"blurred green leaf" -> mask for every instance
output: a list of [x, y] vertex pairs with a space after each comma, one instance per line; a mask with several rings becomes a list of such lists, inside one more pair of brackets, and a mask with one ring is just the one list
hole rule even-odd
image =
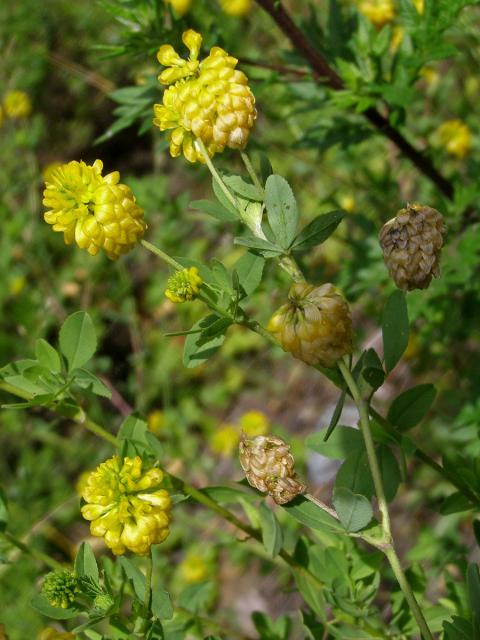
[[390, 406], [387, 417], [388, 421], [401, 431], [406, 431], [417, 425], [425, 416], [428, 412], [435, 398], [436, 394], [435, 387], [431, 384], [420, 384], [404, 392], [395, 398]]
[[308, 436], [305, 441], [306, 446], [318, 453], [329, 458], [343, 459], [347, 457], [352, 453], [364, 450], [363, 438], [359, 430], [352, 427], [342, 426], [338, 426], [326, 442], [323, 431]]

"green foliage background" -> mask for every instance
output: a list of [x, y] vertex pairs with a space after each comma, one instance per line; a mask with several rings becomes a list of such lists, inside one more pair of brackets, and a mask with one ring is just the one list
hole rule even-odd
[[[259, 118], [248, 148], [257, 164], [266, 152], [276, 173], [287, 177], [296, 195], [303, 226], [322, 213], [345, 208], [349, 213], [327, 243], [301, 254], [300, 261], [311, 283], [335, 282], [353, 307], [357, 347], [376, 346], [386, 299], [394, 291], [376, 239], [382, 224], [409, 201], [423, 202], [445, 213], [448, 231], [441, 276], [428, 290], [409, 293], [410, 340], [406, 356], [377, 400], [378, 408], [396, 411], [390, 400], [415, 384], [436, 384], [438, 394], [413, 439], [477, 493], [480, 414], [479, 393], [479, 125], [479, 3], [456, 0], [426, 0], [426, 14], [419, 15], [409, 0], [399, 0], [396, 22], [379, 32], [346, 1], [285, 2], [308, 37], [344, 79], [344, 90], [333, 92], [319, 82], [259, 6], [242, 20], [221, 14], [212, 1], [198, 0], [189, 16], [179, 19], [156, 0], [21, 1], [0, 6], [0, 100], [10, 89], [25, 89], [33, 102], [33, 114], [25, 122], [6, 121], [0, 131], [0, 364], [32, 356], [39, 337], [57, 346], [58, 329], [69, 315], [81, 309], [90, 312], [99, 344], [90, 368], [107, 387], [114, 387], [112, 401], [87, 395], [88, 415], [116, 433], [125, 415], [134, 409], [145, 418], [162, 415], [158, 433], [166, 467], [198, 487], [228, 483], [242, 478], [235, 456], [218, 454], [211, 443], [219, 428], [253, 409], [267, 414], [275, 434], [289, 438], [304, 474], [313, 463], [304, 437], [327, 425], [338, 395], [334, 386], [321, 376], [266, 345], [259, 336], [242, 329], [229, 330], [223, 346], [211, 361], [194, 370], [181, 366], [184, 337], [164, 335], [190, 327], [203, 316], [200, 303], [173, 307], [163, 295], [169, 270], [140, 248], [115, 264], [64, 245], [42, 220], [42, 172], [51, 162], [101, 158], [107, 170], [119, 170], [146, 212], [148, 239], [172, 255], [205, 262], [214, 257], [230, 269], [246, 250], [231, 241], [242, 233], [239, 223], [227, 224], [191, 207], [190, 202], [213, 197], [207, 169], [169, 158], [164, 136], [150, 125], [152, 104], [162, 99], [155, 53], [163, 41], [179, 46], [182, 31], [189, 26], [203, 32], [205, 48], [218, 44], [240, 59], [257, 100]], [[181, 608], [221, 622], [217, 631], [197, 621], [189, 628], [193, 638], [219, 632], [230, 619], [237, 632], [267, 639], [317, 637], [313, 618], [316, 606], [297, 585], [310, 607], [301, 620], [295, 613], [303, 601], [292, 590], [288, 570], [269, 558], [268, 549], [237, 543], [227, 526], [220, 527], [212, 514], [188, 504], [178, 507], [170, 538], [154, 552], [158, 582]], [[89, 529], [80, 518], [75, 484], [82, 473], [111, 455], [110, 448], [69, 420], [46, 410], [20, 411], [7, 408], [0, 413], [0, 482], [8, 499], [10, 532], [62, 562], [70, 562]], [[471, 620], [465, 578], [468, 562], [479, 558], [472, 526], [477, 508], [455, 499], [451, 485], [407, 454], [400, 459], [401, 483], [394, 510], [394, 527], [407, 543], [411, 577], [420, 595], [428, 581], [432, 627], [438, 633], [453, 614]], [[354, 551], [351, 539], [318, 530], [322, 558], [316, 559], [346, 624], [339, 638], [354, 637], [350, 628], [380, 616], [374, 596], [388, 590], [379, 583], [377, 553]], [[46, 621], [28, 605], [43, 575], [38, 563], [0, 540], [0, 619], [12, 640], [34, 637]], [[429, 157], [453, 186], [450, 200], [362, 116], [372, 105], [387, 114], [391, 123]], [[285, 298], [289, 277], [268, 261], [260, 288], [248, 299], [247, 308], [263, 325]], [[471, 128], [471, 153], [461, 162], [435, 143], [435, 131], [443, 121], [459, 117]], [[398, 591], [389, 606], [396, 638], [416, 637]], [[203, 559], [206, 570], [201, 582], [189, 584], [181, 570], [183, 559], [193, 556]], [[278, 510], [286, 548], [291, 550], [302, 526], [285, 510]], [[228, 152], [218, 159], [219, 166], [230, 173], [243, 172], [238, 154]], [[391, 48], [392, 30], [400, 25], [406, 37], [395, 52]], [[264, 528], [256, 506], [242, 498], [246, 514]], [[450, 639], [477, 637], [461, 634], [458, 620], [444, 637]], [[252, 623], [249, 593], [261, 603]], [[312, 445], [312, 449], [343, 461], [346, 451], [332, 454]], [[188, 637], [186, 630], [174, 631], [168, 637]], [[332, 487], [324, 486], [321, 491], [326, 500]]]

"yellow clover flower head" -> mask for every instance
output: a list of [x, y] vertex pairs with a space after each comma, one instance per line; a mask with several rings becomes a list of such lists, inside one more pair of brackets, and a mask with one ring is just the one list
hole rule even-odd
[[471, 150], [472, 138], [469, 127], [460, 119], [451, 119], [441, 124], [434, 133], [434, 138], [437, 146], [444, 147], [449, 154], [461, 159], [467, 156]]
[[7, 93], [4, 99], [3, 106], [6, 116], [12, 119], [21, 119], [26, 118], [31, 114], [32, 108], [31, 100], [26, 92], [19, 90], [15, 90]]
[[253, 410], [245, 413], [241, 416], [239, 422], [241, 430], [249, 437], [252, 438], [258, 436], [264, 436], [270, 431], [270, 422], [267, 416], [262, 412], [257, 410]]
[[41, 631], [37, 637], [37, 640], [75, 640], [76, 636], [69, 632], [61, 632], [51, 627], [48, 627]]
[[134, 458], [114, 456], [100, 465], [91, 473], [83, 493], [84, 505], [81, 510], [84, 518], [91, 521], [90, 528], [92, 535], [104, 538], [105, 543], [115, 555], [123, 554], [128, 550], [138, 555], [147, 555], [152, 545], [163, 542], [169, 534], [171, 500], [167, 491], [158, 487], [165, 476], [159, 468], [153, 468], [146, 471], [142, 469], [142, 460], [138, 455]]
[[240, 435], [236, 426], [232, 424], [225, 424], [213, 433], [210, 439], [210, 445], [213, 451], [218, 454], [227, 457], [231, 457], [233, 453], [236, 449], [240, 440]]
[[52, 607], [57, 607], [67, 609], [74, 601], [79, 590], [76, 576], [68, 570], [59, 570], [48, 574], [45, 578], [41, 590]]
[[167, 281], [167, 288], [165, 291], [165, 296], [175, 303], [181, 303], [194, 300], [198, 294], [203, 281], [196, 267], [190, 267], [175, 272]]
[[359, 12], [372, 22], [376, 28], [380, 29], [386, 24], [394, 20], [395, 14], [395, 5], [393, 0], [357, 0], [357, 5]]
[[221, 6], [224, 12], [232, 16], [238, 17], [242, 17], [248, 14], [252, 7], [252, 0], [220, 0]]
[[136, 199], [128, 186], [119, 182], [120, 174], [116, 171], [102, 176], [103, 163], [97, 159], [92, 166], [82, 162], [72, 161], [61, 166], [52, 172], [43, 194], [43, 204], [50, 209], [44, 215], [45, 222], [52, 225], [54, 231], [63, 232], [65, 243], [70, 244], [75, 241], [79, 247], [95, 256], [102, 248], [110, 259], [115, 259], [131, 250], [144, 234], [146, 228], [143, 211], [136, 203]]
[[171, 45], [162, 45], [157, 56], [160, 63], [167, 67], [159, 76], [160, 83], [171, 86], [164, 91], [162, 104], [154, 105], [154, 123], [162, 131], [170, 131], [168, 138], [172, 157], [178, 157], [182, 153], [189, 162], [204, 161], [204, 157], [195, 142], [197, 139], [203, 142], [210, 157], [221, 152], [226, 148], [241, 149], [246, 146], [250, 132], [256, 119], [255, 99], [248, 85], [248, 79], [244, 73], [236, 69], [238, 60], [219, 47], [213, 47], [207, 57], [199, 62], [198, 57], [202, 40], [202, 36], [191, 29], [183, 33], [183, 41], [189, 51], [188, 60], [181, 58]]
[[164, 0], [166, 4], [170, 4], [173, 8], [178, 16], [181, 17], [185, 15], [191, 8], [193, 0]]

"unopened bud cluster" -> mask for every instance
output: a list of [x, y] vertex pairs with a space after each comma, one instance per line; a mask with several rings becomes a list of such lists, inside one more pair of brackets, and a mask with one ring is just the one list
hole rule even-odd
[[240, 455], [240, 462], [250, 485], [261, 491], [269, 494], [277, 504], [284, 504], [293, 500], [296, 496], [305, 492], [306, 486], [298, 480], [294, 467], [295, 462], [288, 445], [278, 437], [272, 436], [258, 436], [250, 440], [243, 436], [241, 440], [239, 449]]
[[166, 297], [175, 303], [181, 303], [191, 301], [197, 297], [203, 282], [196, 267], [191, 267], [175, 272], [168, 280], [165, 292]]
[[419, 204], [408, 204], [406, 208], [399, 211], [396, 216], [385, 224], [380, 233], [379, 240], [383, 251], [385, 263], [393, 279], [398, 287], [405, 290], [424, 289], [428, 287], [433, 277], [437, 277], [441, 274], [439, 264], [444, 235], [446, 230], [442, 215], [436, 210], [430, 207]]
[[103, 537], [107, 546], [117, 555], [122, 554], [129, 550], [138, 555], [147, 555], [152, 545], [163, 542], [169, 534], [171, 500], [167, 491], [159, 487], [165, 475], [158, 467], [145, 471], [142, 467], [142, 460], [139, 456], [132, 458], [114, 456], [102, 464], [90, 474], [82, 493], [85, 504], [81, 510], [84, 518], [91, 521], [90, 528], [92, 535]]
[[157, 57], [160, 63], [167, 68], [159, 75], [159, 81], [165, 85], [172, 85], [164, 91], [162, 104], [154, 105], [154, 124], [163, 131], [170, 130], [169, 136], [170, 152], [173, 157], [183, 154], [189, 162], [204, 161], [204, 157], [195, 140], [200, 140], [205, 146], [208, 155], [212, 157], [226, 148], [241, 149], [245, 147], [256, 117], [255, 99], [248, 85], [248, 79], [244, 73], [236, 69], [238, 60], [219, 47], [213, 47], [207, 57], [201, 63], [198, 58], [202, 41], [202, 36], [191, 29], [183, 33], [183, 41], [190, 53], [188, 60], [181, 58], [171, 45], [164, 45], [160, 47]]
[[59, 570], [48, 574], [45, 578], [42, 587], [42, 592], [45, 596], [52, 607], [67, 608], [74, 602], [76, 595], [79, 591], [77, 578], [73, 573], [67, 570]]
[[312, 365], [320, 365], [326, 367], [333, 367], [341, 357], [351, 352], [352, 348], [352, 326], [349, 306], [333, 284], [325, 284], [317, 287], [306, 283], [294, 283], [290, 289], [287, 303], [278, 309], [269, 321], [268, 329], [278, 340], [283, 349], [302, 361]]

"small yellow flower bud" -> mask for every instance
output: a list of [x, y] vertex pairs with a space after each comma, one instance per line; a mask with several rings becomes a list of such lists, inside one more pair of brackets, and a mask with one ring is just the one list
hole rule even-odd
[[313, 365], [319, 364], [325, 367], [333, 367], [341, 357], [351, 352], [352, 348], [352, 331], [350, 311], [347, 303], [336, 288], [331, 284], [327, 284], [317, 287], [304, 283], [294, 283], [290, 289], [289, 294], [289, 302], [278, 309], [270, 320], [267, 328], [279, 341], [282, 348], [304, 362]]
[[196, 267], [191, 267], [175, 272], [168, 280], [165, 292], [166, 297], [175, 303], [182, 303], [187, 301], [191, 301], [197, 297], [203, 282]]
[[379, 240], [383, 251], [385, 263], [393, 279], [398, 287], [405, 290], [424, 289], [428, 287], [433, 277], [439, 277], [440, 273], [439, 264], [443, 239], [446, 229], [442, 215], [433, 208], [419, 204], [408, 204], [406, 208], [399, 211], [396, 216], [386, 223], [380, 232]]
[[379, 29], [394, 19], [395, 15], [395, 6], [393, 0], [357, 0], [358, 11], [363, 14], [367, 18]]
[[136, 200], [129, 187], [119, 182], [120, 176], [117, 171], [102, 177], [103, 162], [96, 160], [92, 166], [82, 162], [73, 161], [61, 166], [52, 172], [43, 194], [43, 204], [50, 209], [44, 213], [44, 218], [47, 223], [52, 225], [54, 231], [63, 232], [65, 243], [70, 244], [75, 241], [80, 248], [85, 249], [92, 255], [96, 255], [102, 248], [110, 259], [115, 259], [131, 250], [144, 234], [146, 227], [143, 216], [143, 210], [136, 204]]
[[237, 17], [241, 17], [247, 15], [250, 11], [252, 7], [252, 0], [220, 0], [221, 6], [224, 12], [230, 15]]
[[250, 485], [272, 496], [277, 504], [285, 504], [306, 491], [306, 486], [297, 479], [294, 467], [294, 458], [290, 452], [290, 448], [282, 439], [272, 436], [267, 437], [259, 436], [250, 441], [244, 436], [242, 436], [239, 449], [240, 453], [240, 462]]
[[30, 99], [27, 93], [19, 90], [15, 90], [7, 93], [4, 99], [3, 106], [6, 116], [12, 119], [21, 119], [26, 118], [31, 114], [32, 106]]
[[445, 148], [449, 154], [461, 159], [465, 157], [470, 153], [472, 141], [469, 127], [462, 121], [458, 119], [453, 119], [444, 122], [438, 127], [433, 136], [433, 142], [436, 146]]
[[171, 500], [167, 491], [158, 487], [165, 476], [160, 469], [154, 468], [147, 471], [142, 470], [142, 461], [140, 457], [122, 459], [115, 455], [91, 473], [83, 492], [84, 505], [81, 510], [84, 518], [91, 521], [90, 528], [92, 535], [103, 537], [106, 545], [117, 555], [122, 554], [129, 550], [138, 555], [145, 555], [149, 553], [151, 545], [163, 542], [169, 534]]

